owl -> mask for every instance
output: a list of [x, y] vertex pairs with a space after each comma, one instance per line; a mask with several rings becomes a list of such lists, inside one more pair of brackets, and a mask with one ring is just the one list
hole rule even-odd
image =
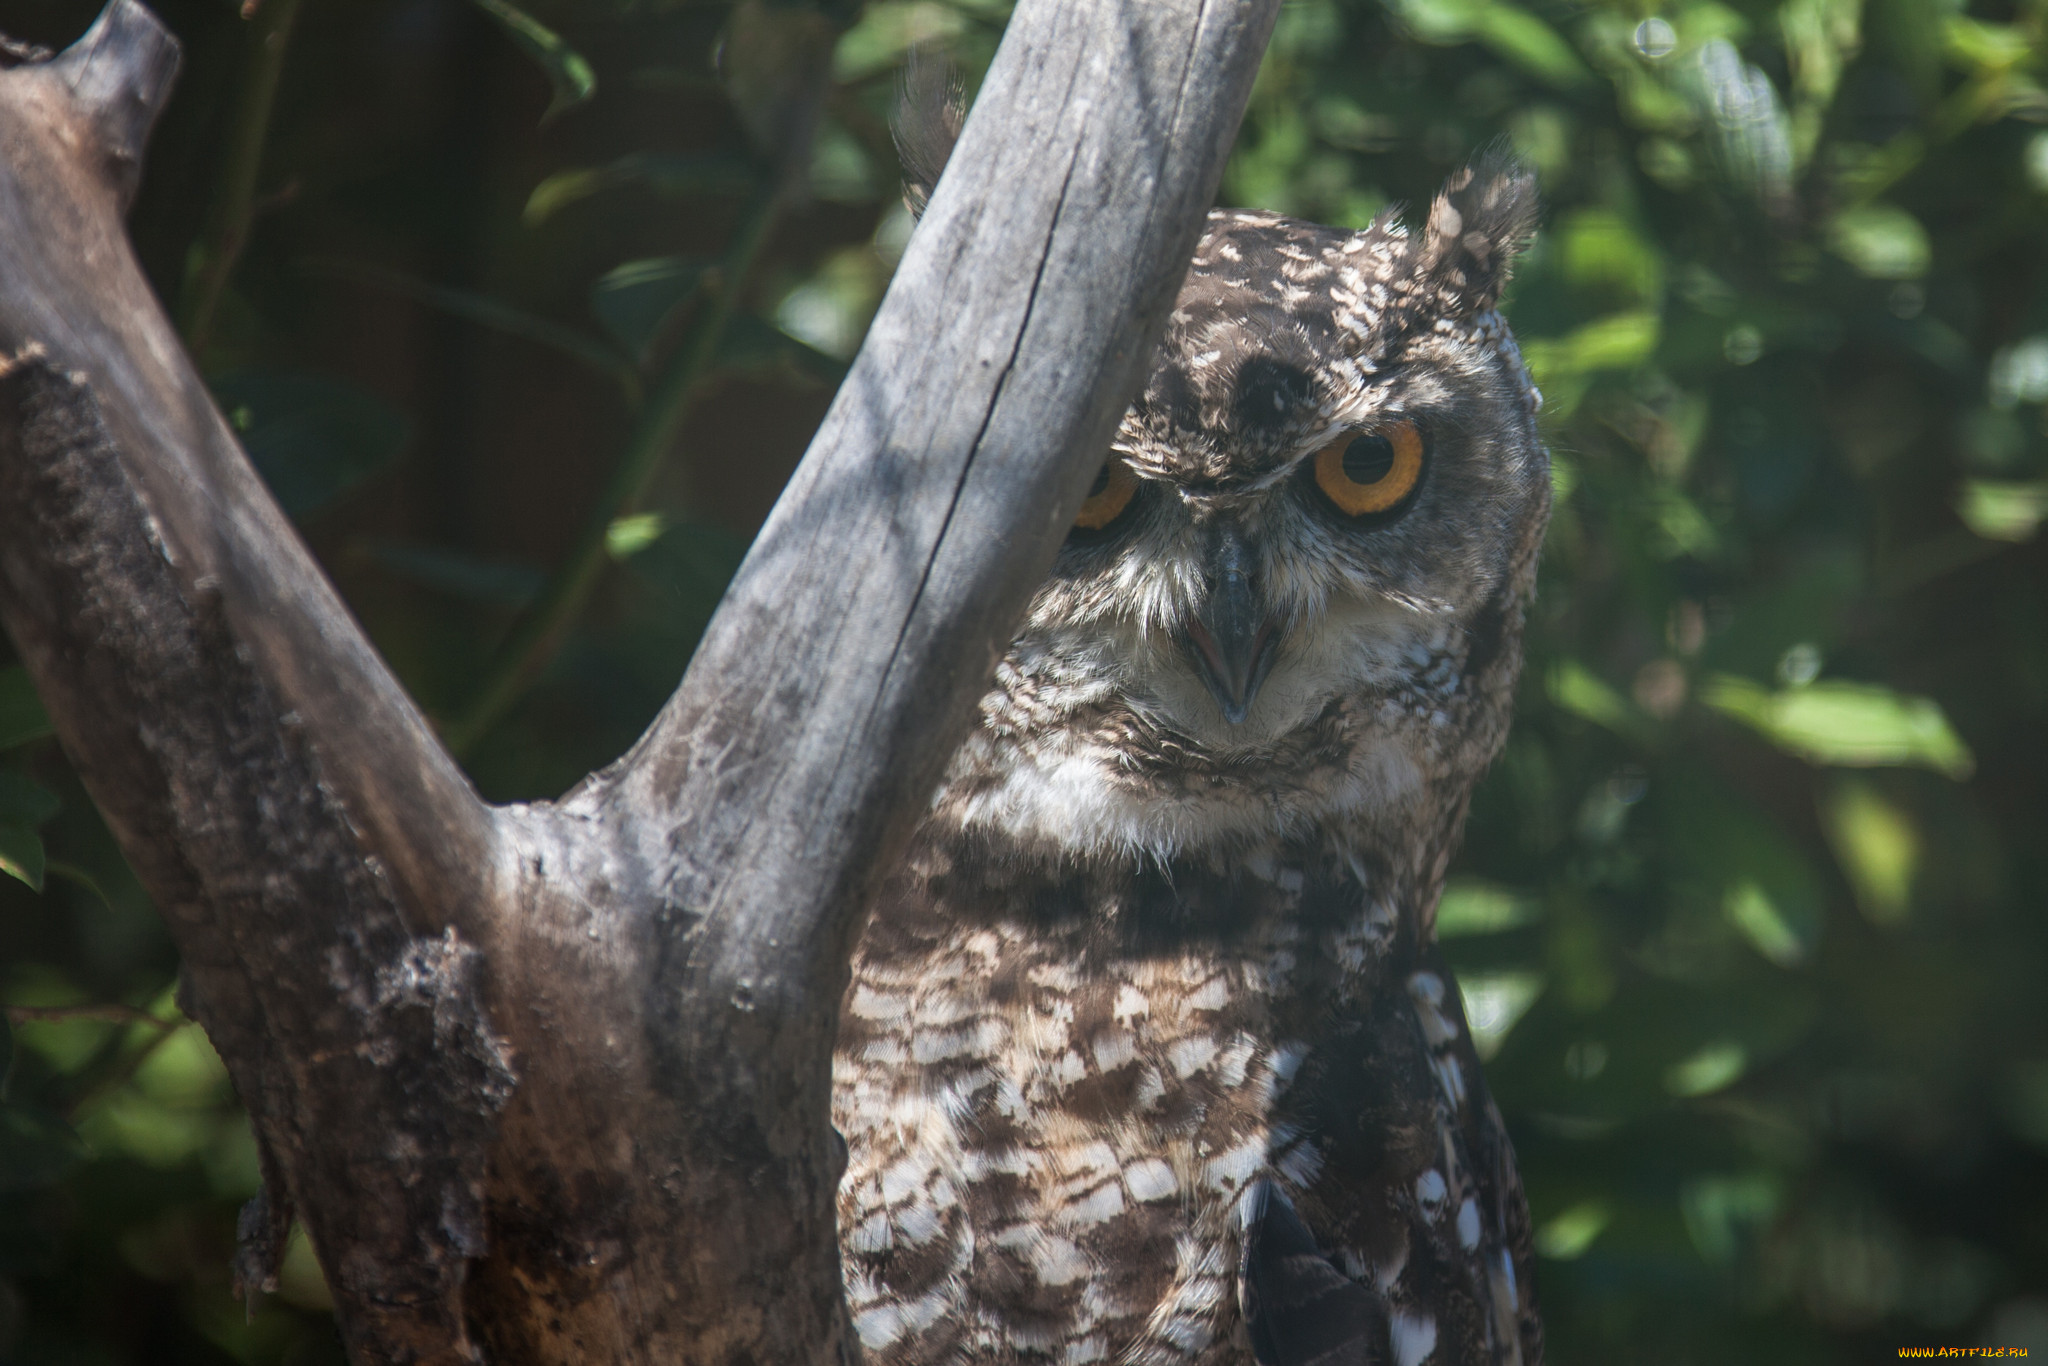
[[834, 1116], [849, 1155], [838, 1208], [851, 1322], [870, 1362], [1170, 1366], [1534, 1366], [1541, 1358], [1526, 1208], [1505, 1126], [1486, 1091], [1456, 986], [1435, 945], [1434, 912], [1474, 785], [1503, 743], [1551, 488], [1533, 385], [1496, 303], [1537, 211], [1532, 178], [1510, 162], [1484, 160], [1452, 177], [1416, 230], [1387, 219], [1354, 233], [1256, 212], [1212, 212], [1146, 382], [904, 860], [885, 884], [855, 956], [836, 1049]]

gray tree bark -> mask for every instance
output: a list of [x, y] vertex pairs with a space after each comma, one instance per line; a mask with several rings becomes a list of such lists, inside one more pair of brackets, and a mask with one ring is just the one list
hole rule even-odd
[[856, 1359], [840, 1296], [832, 1201], [841, 1161], [829, 1124], [830, 1048], [850, 949], [873, 889], [915, 822], [1136, 388], [1188, 261], [1277, 11], [1277, 0], [1023, 0], [945, 176], [847, 381], [662, 715], [628, 755], [554, 804], [486, 806], [362, 634], [250, 467], [138, 270], [121, 229], [146, 137], [177, 68], [177, 44], [138, 0], [114, 0], [91, 31], [56, 59], [0, 70], [0, 618], [35, 679], [66, 749], [170, 925], [184, 958], [186, 1002], [228, 1064], [264, 1151], [265, 1192], [245, 1213], [239, 1275], [255, 1286], [272, 1277], [293, 1214], [309, 1227], [354, 1361], [819, 1362]]

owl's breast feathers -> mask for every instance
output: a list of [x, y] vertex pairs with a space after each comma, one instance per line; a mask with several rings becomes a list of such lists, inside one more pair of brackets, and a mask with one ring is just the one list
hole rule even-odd
[[1540, 1344], [1529, 1286], [1527, 1215], [1504, 1129], [1484, 1089], [1453, 984], [1437, 956], [1394, 911], [1414, 894], [1350, 855], [1334, 840], [1232, 859], [1229, 866], [1020, 871], [928, 838], [884, 895], [857, 957], [841, 1033], [834, 1115], [851, 1153], [839, 1208], [849, 1304], [870, 1360], [899, 1364], [1037, 1361], [1236, 1366], [1442, 1366], [1539, 1362]]

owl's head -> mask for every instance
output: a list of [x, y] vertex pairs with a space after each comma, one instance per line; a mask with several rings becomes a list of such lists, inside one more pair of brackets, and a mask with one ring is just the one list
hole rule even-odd
[[984, 706], [988, 726], [963, 755], [941, 800], [963, 820], [1070, 851], [1113, 848], [1164, 855], [1197, 845], [1291, 832], [1447, 783], [1468, 786], [1499, 746], [1520, 649], [1520, 620], [1549, 503], [1548, 463], [1534, 426], [1538, 397], [1495, 305], [1536, 213], [1533, 180], [1517, 166], [1487, 162], [1454, 176], [1416, 232], [1386, 220], [1355, 234], [1246, 211], [1211, 214], [1145, 390], [1121, 423], [1112, 451]]

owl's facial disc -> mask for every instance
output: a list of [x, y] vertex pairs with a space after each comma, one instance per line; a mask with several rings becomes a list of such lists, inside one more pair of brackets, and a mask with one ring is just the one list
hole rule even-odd
[[1255, 575], [1256, 556], [1235, 520], [1219, 520], [1211, 525], [1204, 557], [1208, 593], [1201, 607], [1188, 619], [1183, 642], [1188, 654], [1230, 725], [1242, 724], [1272, 665], [1278, 641], [1276, 623], [1266, 611]]

